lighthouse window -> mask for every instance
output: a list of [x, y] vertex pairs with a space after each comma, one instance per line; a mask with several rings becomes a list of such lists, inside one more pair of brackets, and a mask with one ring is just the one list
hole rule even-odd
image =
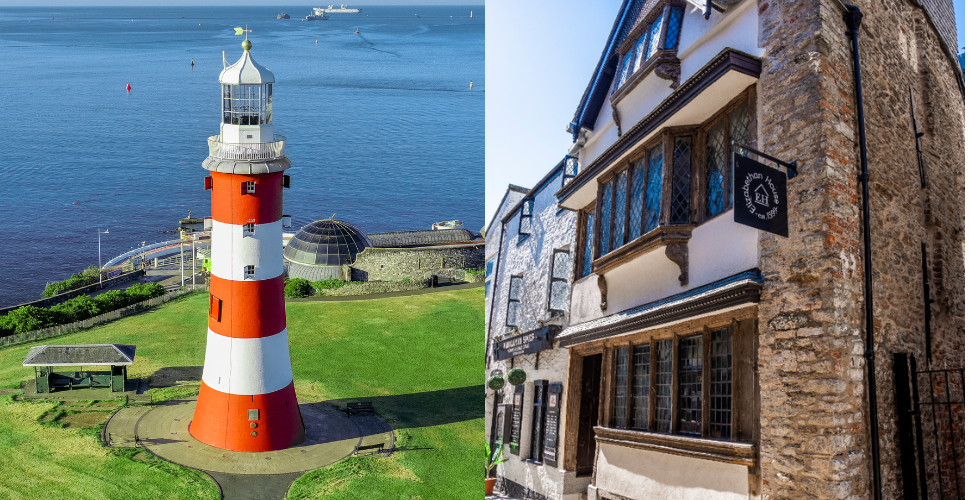
[[255, 181], [246, 181], [245, 185], [247, 194], [251, 194], [255, 193]]
[[258, 125], [272, 123], [272, 84], [264, 84], [260, 85], [223, 85], [223, 107], [224, 123], [238, 125]]
[[255, 275], [255, 266], [253, 265], [246, 265], [248, 266], [244, 266], [244, 277], [247, 278], [253, 278]]
[[244, 235], [250, 235], [254, 234], [255, 230], [255, 224], [253, 223], [248, 223], [243, 226], [244, 231]]

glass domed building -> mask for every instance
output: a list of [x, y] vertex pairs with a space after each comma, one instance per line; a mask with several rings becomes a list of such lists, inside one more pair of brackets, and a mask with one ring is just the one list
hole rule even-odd
[[302, 278], [311, 281], [334, 279], [347, 281], [349, 277], [349, 266], [354, 263], [358, 254], [372, 245], [366, 234], [354, 225], [340, 220], [326, 219], [313, 222], [303, 227], [290, 239], [284, 250], [284, 264], [289, 278]]

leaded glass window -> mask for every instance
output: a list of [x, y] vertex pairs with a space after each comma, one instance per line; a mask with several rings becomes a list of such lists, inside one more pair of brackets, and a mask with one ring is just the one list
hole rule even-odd
[[645, 162], [644, 158], [640, 158], [633, 164], [633, 174], [631, 183], [630, 204], [629, 241], [633, 241], [642, 235], [642, 229], [644, 198], [645, 180]]
[[671, 224], [689, 224], [690, 206], [691, 164], [691, 136], [674, 137], [672, 166], [671, 209]]
[[648, 164], [646, 197], [644, 219], [644, 232], [648, 232], [658, 226], [660, 217], [662, 190], [663, 150], [662, 144], [650, 150], [648, 158]]
[[711, 332], [711, 366], [710, 437], [720, 439], [729, 439], [731, 435], [732, 374], [732, 332], [729, 327]]
[[599, 227], [600, 231], [599, 248], [599, 256], [609, 254], [610, 246], [611, 212], [613, 196], [613, 181], [611, 180], [603, 184], [602, 195], [602, 206], [600, 216], [600, 222]]
[[670, 14], [670, 18], [667, 29], [664, 46], [665, 49], [676, 49], [679, 40], [679, 36], [685, 10], [685, 6], [672, 6]]
[[634, 346], [633, 360], [632, 401], [632, 419], [631, 428], [638, 429], [647, 429], [648, 425], [648, 413], [650, 358], [650, 344]]
[[633, 61], [633, 51], [626, 53], [621, 62], [620, 70], [619, 75], [617, 82], [617, 87], [622, 86], [626, 81], [630, 75], [632, 68], [631, 66]]
[[611, 250], [618, 248], [624, 244], [625, 230], [626, 224], [627, 192], [628, 188], [627, 183], [627, 173], [624, 169], [617, 177], [615, 186], [616, 196], [615, 195], [612, 237], [612, 241]]
[[508, 326], [516, 327], [519, 326], [520, 298], [523, 277], [519, 276], [512, 276], [510, 279], [508, 305], [506, 324]]
[[657, 385], [656, 390], [656, 411], [655, 420], [656, 432], [665, 433], [670, 433], [672, 402], [672, 386], [673, 360], [673, 343], [671, 339], [657, 341], [656, 366]]
[[646, 57], [648, 58], [655, 54], [659, 47], [662, 22], [662, 18], [658, 18], [651, 26], [649, 32], [649, 49]]
[[724, 143], [725, 138], [724, 123], [720, 122], [708, 131], [706, 139], [706, 170], [707, 192], [706, 202], [708, 218], [718, 215], [726, 209], [725, 202], [725, 181], [727, 166]]
[[[743, 145], [747, 145], [749, 132], [749, 123], [747, 105], [742, 105], [732, 112], [729, 117], [730, 137], [731, 141]], [[734, 199], [733, 178], [733, 168], [730, 168], [728, 174], [728, 205], [733, 206]], [[740, 154], [747, 154], [739, 148], [730, 148]], [[730, 166], [733, 163], [729, 153], [729, 157], [726, 161]]]
[[593, 234], [594, 224], [594, 213], [592, 210], [585, 213], [585, 236], [582, 270], [581, 276], [586, 276], [592, 273], [592, 266], [594, 245], [595, 235]]
[[554, 250], [552, 258], [552, 270], [550, 288], [549, 309], [556, 311], [565, 311], [568, 307], [569, 284], [568, 279], [571, 261], [569, 252], [564, 250]]
[[692, 337], [681, 339], [679, 347], [679, 369], [678, 374], [679, 384], [679, 432], [686, 434], [701, 435], [702, 388], [703, 358], [703, 338], [700, 334]]
[[645, 54], [646, 44], [648, 36], [646, 32], [641, 35], [637, 41], [635, 51], [635, 62], [634, 72], [638, 70], [646, 59]]
[[532, 221], [533, 199], [525, 199], [522, 203], [520, 216], [519, 237], [526, 237], [530, 235], [532, 231]]
[[623, 429], [627, 428], [626, 415], [627, 417], [627, 382], [629, 363], [628, 361], [629, 347], [621, 347], [616, 350], [616, 372], [615, 381], [613, 417], [614, 418], [613, 427]]
[[567, 156], [564, 161], [562, 181], [563, 186], [578, 175], [579, 165], [578, 157]]

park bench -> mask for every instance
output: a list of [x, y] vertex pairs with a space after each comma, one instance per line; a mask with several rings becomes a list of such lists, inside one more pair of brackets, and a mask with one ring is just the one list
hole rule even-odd
[[358, 402], [356, 403], [347, 403], [347, 409], [346, 411], [348, 416], [359, 415], [374, 415], [374, 410], [372, 402]]
[[359, 445], [355, 446], [354, 450], [353, 455], [358, 455], [360, 450], [377, 450], [371, 453], [384, 453], [384, 443], [382, 442], [376, 444], [363, 446]]

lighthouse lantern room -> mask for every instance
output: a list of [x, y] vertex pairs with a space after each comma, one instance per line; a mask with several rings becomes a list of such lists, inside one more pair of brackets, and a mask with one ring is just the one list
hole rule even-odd
[[212, 191], [211, 279], [207, 342], [203, 375], [197, 406], [189, 429], [192, 436], [206, 444], [227, 450], [257, 452], [284, 449], [304, 439], [304, 427], [295, 395], [289, 352], [283, 291], [282, 196], [285, 171], [291, 163], [283, 154], [285, 137], [274, 134], [272, 122], [272, 72], [254, 62], [250, 54], [251, 42], [247, 39], [243, 44], [244, 53], [236, 63], [225, 68], [220, 76], [223, 91], [223, 116], [219, 135], [209, 137], [209, 155], [202, 164], [211, 174], [204, 186]]

